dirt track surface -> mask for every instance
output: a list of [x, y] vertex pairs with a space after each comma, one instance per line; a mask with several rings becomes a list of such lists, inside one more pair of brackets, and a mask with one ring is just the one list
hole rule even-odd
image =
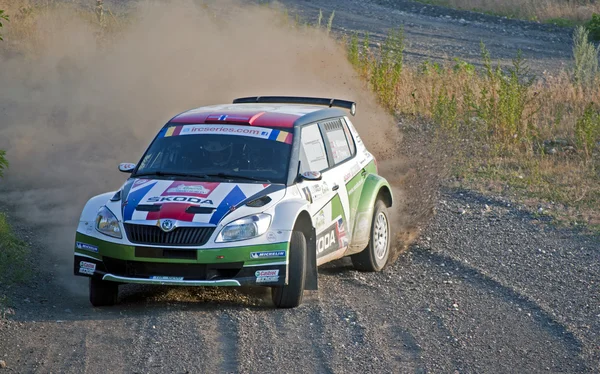
[[0, 327], [4, 358], [9, 366], [7, 372], [125, 372], [129, 373], [264, 372], [333, 373], [358, 372], [382, 373], [396, 372], [593, 372], [599, 369], [600, 314], [598, 238], [554, 228], [501, 198], [488, 198], [466, 191], [447, 190], [441, 194], [435, 217], [420, 239], [392, 266], [377, 274], [355, 272], [347, 259], [321, 267], [319, 293], [307, 293], [305, 305], [293, 310], [273, 310], [266, 291], [261, 288], [229, 289], [124, 286], [119, 307], [92, 309], [83, 295], [74, 297], [52, 284], [52, 275], [39, 275], [29, 289], [20, 289], [14, 296], [16, 303], [14, 320]]
[[[395, 263], [380, 274], [354, 272], [346, 259], [320, 268], [320, 291], [306, 294], [304, 305], [294, 310], [273, 310], [267, 290], [260, 288], [229, 289], [123, 286], [119, 305], [112, 308], [91, 308], [84, 293], [70, 293], [57, 281], [56, 266], [40, 239], [40, 228], [16, 222], [18, 233], [31, 242], [36, 258], [34, 277], [28, 285], [7, 290], [14, 310], [8, 320], [0, 319], [0, 357], [7, 365], [0, 373], [81, 373], [122, 372], [126, 373], [289, 372], [307, 373], [500, 372], [598, 372], [600, 368], [600, 305], [599, 238], [556, 227], [501, 198], [490, 198], [462, 190], [442, 190], [436, 205], [436, 213], [414, 244]], [[475, 61], [479, 40], [484, 39], [494, 56], [509, 59], [520, 46], [538, 69], [559, 66], [569, 56], [568, 31], [548, 32], [542, 26], [435, 8], [398, 0], [392, 8], [381, 6], [386, 2], [348, 1], [336, 1], [285, 1], [313, 20], [320, 7], [326, 12], [336, 9], [335, 25], [382, 34], [386, 28], [405, 22], [410, 58], [440, 58], [457, 56]], [[84, 289], [85, 279], [73, 277], [72, 283]]]
[[374, 47], [376, 43], [381, 43], [390, 29], [404, 27], [407, 45], [405, 53], [407, 61], [420, 62], [428, 59], [432, 61], [451, 61], [456, 57], [477, 65], [481, 63], [480, 42], [484, 42], [494, 61], [500, 62], [502, 66], [509, 66], [519, 49], [530, 63], [532, 71], [539, 74], [568, 66], [571, 54], [571, 31], [567, 28], [496, 17], [478, 13], [455, 10], [404, 0], [375, 0], [371, 1], [351, 0], [326, 0], [322, 1], [300, 0], [282, 0], [281, 2], [293, 9], [307, 22], [316, 23], [320, 9], [323, 13], [322, 27], [326, 26], [330, 13], [335, 10], [332, 31], [348, 35], [356, 31], [362, 39], [367, 31]]

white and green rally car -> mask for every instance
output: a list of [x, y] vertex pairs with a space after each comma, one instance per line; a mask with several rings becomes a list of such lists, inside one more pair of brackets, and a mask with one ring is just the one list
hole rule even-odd
[[356, 103], [341, 100], [297, 97], [248, 97], [234, 100], [233, 104], [202, 107], [177, 115], [163, 127], [137, 164], [120, 164], [119, 170], [132, 174], [119, 190], [91, 198], [84, 207], [76, 233], [74, 274], [90, 277], [90, 301], [94, 306], [113, 305], [117, 300], [119, 284], [130, 283], [194, 286], [228, 286], [259, 285], [272, 287], [272, 300], [277, 307], [295, 307], [302, 303], [303, 290], [317, 290], [317, 266], [348, 255], [357, 269], [367, 271], [380, 271], [388, 261], [391, 237], [387, 209], [392, 206], [392, 193], [388, 182], [378, 174], [376, 160], [367, 150], [355, 128], [344, 112], [333, 107], [346, 108], [355, 113]]

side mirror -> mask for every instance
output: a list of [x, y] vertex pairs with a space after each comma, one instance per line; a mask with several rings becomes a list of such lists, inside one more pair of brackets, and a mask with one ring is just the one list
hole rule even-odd
[[303, 173], [302, 172], [301, 177], [306, 180], [317, 181], [322, 179], [322, 176], [320, 172], [316, 171], [307, 171]]
[[135, 169], [136, 165], [137, 164], [127, 163], [122, 163], [120, 164], [119, 165], [119, 171], [126, 173], [130, 173]]

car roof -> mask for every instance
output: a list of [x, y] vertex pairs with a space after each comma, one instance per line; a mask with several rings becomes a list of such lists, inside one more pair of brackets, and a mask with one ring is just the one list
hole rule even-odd
[[323, 106], [302, 104], [275, 104], [254, 103], [250, 104], [242, 103], [236, 104], [225, 104], [201, 107], [184, 112], [171, 119], [170, 124], [233, 124], [272, 128], [274, 127], [283, 128], [292, 128], [296, 126], [300, 126], [322, 120], [344, 116], [345, 112], [339, 109], [329, 108], [323, 108]]

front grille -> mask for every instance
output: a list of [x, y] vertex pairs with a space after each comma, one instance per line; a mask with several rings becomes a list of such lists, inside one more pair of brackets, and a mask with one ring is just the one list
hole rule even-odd
[[140, 244], [157, 245], [190, 246], [202, 246], [206, 243], [214, 231], [215, 227], [179, 227], [170, 232], [165, 232], [160, 228], [156, 226], [129, 224], [124, 224], [127, 236], [132, 243]]
[[211, 280], [230, 279], [236, 277], [240, 272], [243, 267], [243, 262], [220, 264], [173, 263], [159, 263], [121, 260], [104, 256], [103, 261], [108, 273], [119, 276], [139, 278], [147, 278], [153, 276], [161, 276], [184, 277], [185, 280]]

